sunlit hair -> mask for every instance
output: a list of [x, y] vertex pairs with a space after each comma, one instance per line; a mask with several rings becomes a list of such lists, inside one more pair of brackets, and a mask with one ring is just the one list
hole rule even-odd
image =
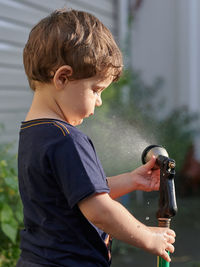
[[72, 80], [77, 79], [89, 78], [99, 74], [106, 77], [106, 75], [112, 73], [114, 82], [121, 76], [123, 62], [121, 53], [110, 31], [94, 16], [85, 12], [74, 10], [61, 9], [54, 12], [40, 21], [31, 31], [27, 42], [25, 46], [23, 55], [25, 72], [26, 72], [31, 89], [35, 90], [35, 80], [44, 83], [50, 83], [57, 69], [64, 65], [68, 65], [72, 67], [74, 73], [68, 78]]

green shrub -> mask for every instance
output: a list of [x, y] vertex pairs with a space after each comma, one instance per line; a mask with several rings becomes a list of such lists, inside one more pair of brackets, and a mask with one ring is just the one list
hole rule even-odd
[[14, 267], [19, 256], [20, 251], [19, 246], [19, 231], [23, 224], [22, 209], [21, 201], [19, 196], [18, 189], [18, 183], [16, 167], [16, 156], [12, 156], [8, 151], [9, 146], [1, 145], [0, 150], [0, 212], [0, 267]]

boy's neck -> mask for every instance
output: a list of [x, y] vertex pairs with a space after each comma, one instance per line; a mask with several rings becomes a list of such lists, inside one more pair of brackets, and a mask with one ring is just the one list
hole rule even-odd
[[25, 121], [37, 119], [47, 118], [56, 119], [62, 120], [66, 122], [66, 119], [62, 111], [57, 104], [55, 99], [53, 96], [53, 89], [51, 85], [49, 85], [47, 89], [45, 85], [43, 88], [38, 88], [35, 90], [31, 106], [26, 116]]

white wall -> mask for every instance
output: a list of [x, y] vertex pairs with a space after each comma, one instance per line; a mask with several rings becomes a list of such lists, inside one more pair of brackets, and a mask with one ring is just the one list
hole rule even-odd
[[23, 70], [22, 58], [23, 48], [28, 37], [31, 28], [43, 17], [48, 15], [52, 10], [66, 6], [67, 7], [87, 11], [96, 15], [108, 27], [116, 34], [116, 15], [115, 0], [92, 0], [94, 1], [86, 0], [0, 0], [0, 123], [3, 123], [5, 127], [5, 131], [2, 135], [0, 132], [0, 143], [13, 140], [17, 140], [20, 123], [24, 118], [32, 99], [32, 93], [28, 86], [28, 83]]
[[164, 96], [167, 100], [168, 109], [172, 108], [174, 104], [174, 90], [175, 76], [174, 69], [176, 64], [175, 53], [175, 43], [176, 41], [174, 37], [175, 33], [174, 22], [174, 13], [175, 13], [173, 0], [162, 1], [158, 0], [145, 0], [137, 13], [133, 24], [132, 33], [132, 65], [136, 70], [140, 70], [143, 78], [147, 84], [151, 84], [155, 78], [162, 77], [166, 80], [163, 88]]
[[[132, 30], [132, 65], [135, 69], [140, 70], [146, 83], [151, 83], [156, 77], [160, 76], [164, 78], [165, 82], [162, 93], [163, 97], [166, 101], [166, 107], [164, 113], [165, 114], [177, 107], [183, 106], [187, 106], [190, 111], [200, 113], [200, 25], [200, 0], [166, 0], [144, 0], [142, 7], [138, 12]], [[196, 148], [196, 157], [200, 160], [200, 137], [196, 137], [194, 141]], [[198, 126], [200, 129], [200, 121]]]
[[199, 29], [200, 25], [200, 0], [193, 0], [189, 1], [185, 0], [178, 0], [176, 3], [176, 22], [178, 30], [177, 35], [178, 35], [176, 48], [178, 65], [177, 68], [177, 92], [178, 94], [176, 98], [179, 104], [184, 104], [188, 106], [191, 111], [200, 111], [200, 53], [200, 33]]
[[186, 105], [193, 111], [200, 111], [200, 92], [199, 88], [200, 82], [200, 34], [199, 30], [200, 24], [200, 0], [166, 0], [144, 0], [142, 7], [138, 12], [132, 30], [132, 61], [133, 67], [142, 71], [145, 82], [150, 83], [157, 77], [160, 76], [164, 78], [165, 82], [163, 90], [163, 96], [165, 97], [167, 105], [167, 112], [178, 106]]

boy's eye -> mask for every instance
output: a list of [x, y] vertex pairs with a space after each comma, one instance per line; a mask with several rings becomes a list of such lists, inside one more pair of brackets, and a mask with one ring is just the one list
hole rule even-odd
[[99, 96], [101, 92], [100, 90], [93, 90], [93, 93]]
[[104, 89], [105, 88], [99, 87], [93, 89], [94, 94], [100, 95]]

